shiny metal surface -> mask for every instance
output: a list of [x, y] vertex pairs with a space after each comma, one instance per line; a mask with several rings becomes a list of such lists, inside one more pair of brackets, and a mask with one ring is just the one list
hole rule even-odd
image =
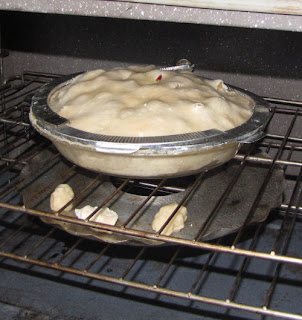
[[[162, 4], [158, 3], [135, 1], [131, 2], [127, 1], [95, 0], [83, 0], [75, 2], [70, 0], [56, 0], [51, 2], [40, 0], [9, 0], [0, 2], [0, 10], [10, 10], [14, 11], [56, 14], [92, 16], [111, 18], [162, 21], [183, 23], [202, 24], [251, 28], [297, 31], [301, 32], [302, 28], [301, 5], [299, 1], [292, 1], [290, 6], [287, 1], [277, 1], [282, 4], [282, 9], [277, 5], [275, 1], [263, 2], [260, 1], [261, 5], [253, 1], [213, 1], [212, 6], [210, 1], [202, 1], [204, 5], [198, 5], [197, 1], [191, 1], [191, 6], [175, 5], [164, 5], [164, 0]], [[243, 8], [243, 12], [235, 9]], [[249, 12], [245, 9], [249, 5]], [[299, 5], [292, 5], [294, 3]]]

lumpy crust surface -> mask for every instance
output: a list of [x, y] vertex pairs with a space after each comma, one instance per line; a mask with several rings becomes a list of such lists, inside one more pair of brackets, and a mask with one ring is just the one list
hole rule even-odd
[[151, 66], [137, 67], [120, 68], [107, 71], [101, 69], [87, 72], [76, 77], [60, 88], [50, 93], [48, 100], [49, 106], [61, 116], [68, 119], [70, 126], [88, 132], [107, 135], [140, 137], [170, 135], [215, 129], [225, 131], [238, 126], [247, 121], [252, 115], [254, 104], [252, 100], [245, 96], [233, 91], [229, 90], [222, 80], [209, 80], [200, 78], [189, 71], [164, 71]]

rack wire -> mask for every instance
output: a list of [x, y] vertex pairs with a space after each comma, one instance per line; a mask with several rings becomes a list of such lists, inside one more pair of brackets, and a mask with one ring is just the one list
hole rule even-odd
[[[278, 99], [264, 98], [271, 104], [272, 114], [267, 130], [266, 138], [252, 145], [250, 149], [240, 152], [236, 157], [239, 167], [232, 183], [238, 179], [241, 170], [248, 162], [270, 166], [268, 171], [250, 210], [251, 214], [258, 204], [275, 167], [281, 167], [284, 171], [287, 186], [282, 204], [271, 212], [267, 220], [249, 227], [249, 214], [240, 229], [231, 235], [205, 242], [200, 240], [208, 222], [224, 201], [232, 188], [232, 184], [227, 187], [207, 219], [190, 240], [161, 234], [165, 224], [159, 232], [147, 232], [132, 227], [130, 223], [151, 199], [161, 193], [183, 192], [183, 197], [179, 207], [194, 193], [197, 186], [203, 181], [204, 173], [199, 174], [189, 187], [168, 185], [166, 180], [151, 182], [121, 179], [114, 192], [99, 206], [101, 207], [127, 189], [139, 188], [147, 191], [148, 195], [126, 222], [118, 226], [101, 225], [91, 221], [81, 220], [64, 215], [63, 209], [55, 213], [24, 205], [19, 191], [24, 182], [20, 177], [21, 170], [40, 152], [49, 146], [49, 142], [34, 132], [28, 120], [31, 96], [38, 87], [60, 75], [25, 72], [3, 82], [1, 86], [0, 145], [0, 256], [4, 265], [12, 261], [49, 270], [71, 274], [86, 279], [108, 283], [115, 288], [120, 286], [150, 293], [153, 303], [159, 302], [163, 296], [189, 302], [189, 309], [200, 315], [206, 310], [230, 317], [245, 315], [250, 318], [273, 318], [302, 319], [302, 309], [297, 299], [302, 294], [302, 258], [301, 253], [302, 203], [302, 139], [300, 130], [302, 119], [301, 102]], [[69, 223], [114, 233], [163, 242], [163, 246], [125, 246], [121, 251], [121, 246], [92, 240], [68, 234], [54, 226], [40, 221], [49, 218], [65, 223]], [[42, 198], [76, 171], [76, 166], [72, 166], [66, 175], [48, 185], [33, 197], [33, 201]], [[61, 160], [61, 154], [55, 153], [51, 158], [45, 159], [45, 165], [39, 168], [41, 175], [47, 174], [47, 164]], [[95, 174], [93, 182], [85, 186], [75, 198], [83, 196], [98, 182], [99, 175]], [[255, 156], [252, 152], [253, 148], [265, 150], [271, 157]], [[64, 238], [68, 245], [62, 252], [60, 237]], [[288, 297], [288, 303], [281, 303], [285, 291]], [[117, 268], [115, 263], [122, 255], [123, 260]], [[143, 276], [147, 271], [148, 277]]]

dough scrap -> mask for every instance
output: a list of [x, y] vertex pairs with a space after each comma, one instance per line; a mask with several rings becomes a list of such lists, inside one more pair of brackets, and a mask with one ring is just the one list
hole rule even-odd
[[[178, 232], [184, 228], [185, 221], [187, 220], [187, 209], [185, 206], [181, 206], [176, 213], [172, 219], [162, 232], [161, 234], [169, 236], [173, 233], [174, 233]], [[167, 205], [160, 208], [160, 209], [156, 214], [152, 223], [152, 229], [157, 232], [158, 232], [168, 219], [177, 207], [178, 205], [177, 203], [173, 203], [168, 205]]]
[[[74, 198], [74, 193], [71, 187], [67, 184], [59, 184], [51, 195], [50, 200], [50, 206], [51, 210], [55, 211], [55, 212], [59, 210], [70, 201]], [[69, 211], [73, 209], [73, 204], [69, 204], [63, 211]]]
[[[115, 225], [118, 219], [118, 216], [116, 212], [107, 208], [103, 208], [99, 210], [98, 210], [90, 220], [90, 221], [111, 225]], [[80, 209], [75, 209], [75, 214], [78, 218], [83, 220], [85, 219], [93, 212], [97, 209], [97, 207], [93, 207], [89, 205], [87, 205]]]

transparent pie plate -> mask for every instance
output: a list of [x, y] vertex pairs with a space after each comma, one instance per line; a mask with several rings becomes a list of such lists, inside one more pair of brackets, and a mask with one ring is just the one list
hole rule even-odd
[[211, 130], [173, 135], [145, 137], [132, 137], [101, 135], [87, 132], [70, 127], [67, 119], [61, 117], [49, 107], [48, 100], [56, 91], [69, 83], [77, 75], [73, 74], [56, 79], [40, 88], [33, 97], [31, 106], [30, 119], [33, 126], [40, 134], [51, 140], [62, 155], [67, 159], [80, 167], [114, 176], [137, 178], [154, 178], [186, 176], [217, 167], [233, 158], [243, 144], [257, 141], [265, 135], [263, 129], [269, 118], [270, 110], [267, 102], [254, 94], [239, 88], [228, 86], [228, 90], [232, 90], [242, 95], [246, 96], [254, 102], [253, 114], [249, 120], [239, 126], [227, 131]]

